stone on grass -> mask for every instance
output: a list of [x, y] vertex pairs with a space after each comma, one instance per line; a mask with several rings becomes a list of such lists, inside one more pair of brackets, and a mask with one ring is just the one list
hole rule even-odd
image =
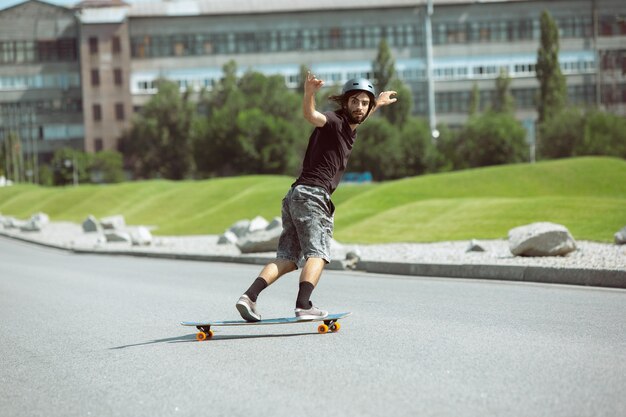
[[486, 250], [483, 245], [476, 240], [472, 239], [469, 244], [466, 250], [466, 252], [486, 252]]
[[250, 225], [250, 220], [245, 219], [237, 222], [232, 225], [228, 230], [229, 231], [235, 234], [238, 238], [241, 237], [245, 236], [245, 235], [248, 231], [248, 229]]
[[131, 239], [132, 245], [137, 246], [147, 246], [151, 245], [153, 240], [152, 235], [150, 231], [147, 227], [143, 226], [139, 226], [137, 227], [133, 227], [128, 229]]
[[247, 230], [247, 233], [253, 233], [259, 231], [265, 230], [269, 225], [269, 223], [266, 219], [261, 216], [258, 216], [251, 220]]
[[614, 234], [615, 244], [622, 245], [622, 244], [626, 244], [626, 226]]
[[236, 244], [238, 238], [236, 234], [230, 230], [228, 230], [218, 238], [218, 244]]
[[125, 231], [113, 230], [108, 230], [104, 233], [107, 243], [131, 243], [132, 239], [129, 233]]
[[89, 215], [83, 222], [82, 225], [83, 231], [87, 233], [97, 232], [101, 231], [102, 227], [98, 221], [93, 215]]
[[19, 227], [21, 231], [30, 232], [37, 232], [42, 230], [49, 222], [49, 215], [40, 212], [35, 214], [27, 221], [22, 223]]
[[242, 253], [271, 252], [277, 250], [278, 242], [283, 228], [275, 228], [270, 230], [263, 230], [253, 233], [249, 233], [237, 240], [236, 245]]
[[576, 250], [576, 242], [566, 227], [558, 224], [547, 222], [540, 222], [518, 227], [510, 230], [508, 234], [509, 248], [512, 254], [518, 256], [529, 256], [533, 257], [546, 256], [562, 256]]
[[114, 216], [107, 217], [100, 219], [100, 223], [105, 230], [122, 230], [126, 227], [125, 218], [121, 215], [116, 215]]

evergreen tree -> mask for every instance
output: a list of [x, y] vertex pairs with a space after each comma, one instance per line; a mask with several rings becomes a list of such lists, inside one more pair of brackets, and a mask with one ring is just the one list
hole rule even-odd
[[475, 81], [472, 88], [471, 96], [470, 94], [469, 111], [469, 116], [472, 116], [476, 114], [480, 111], [480, 92], [478, 86], [478, 85]]
[[400, 80], [396, 76], [395, 63], [389, 47], [386, 40], [382, 39], [379, 45], [377, 56], [372, 64], [374, 77], [376, 86], [376, 91], [379, 93], [383, 91], [392, 90], [397, 92], [398, 101], [392, 106], [388, 106], [384, 107], [380, 110], [380, 114], [393, 124], [401, 126], [405, 124], [409, 119], [411, 114], [412, 104], [411, 90]]
[[383, 38], [379, 44], [377, 56], [373, 63], [373, 73], [377, 89], [377, 91], [386, 91], [391, 81], [395, 76], [395, 63], [388, 45], [386, 39]]
[[493, 107], [493, 111], [500, 113], [512, 113], [514, 109], [514, 99], [510, 91], [510, 86], [511, 80], [506, 71], [507, 70], [501, 69], [500, 73], [496, 81], [496, 87], [495, 91]]
[[542, 123], [559, 113], [565, 107], [567, 96], [565, 79], [561, 72], [558, 59], [559, 47], [559, 41], [558, 28], [555, 22], [547, 11], [544, 11], [541, 16], [541, 40], [537, 58], [536, 71], [536, 75], [540, 85], [538, 105], [539, 122]]

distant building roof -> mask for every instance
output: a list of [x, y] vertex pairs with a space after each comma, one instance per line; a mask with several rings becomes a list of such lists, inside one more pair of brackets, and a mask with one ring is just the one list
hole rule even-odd
[[[426, 5], [428, 0], [232, 0], [228, 1], [220, 0], [167, 0], [151, 2], [139, 2], [131, 4], [130, 16], [135, 17], [166, 16], [228, 15], [237, 14], [258, 14], [284, 12], [298, 12], [324, 10], [369, 9], [397, 7], [417, 7]], [[434, 6], [480, 3], [498, 3], [532, 1], [530, 0], [433, 0]]]
[[128, 14], [129, 9], [128, 5], [123, 7], [107, 7], [89, 8], [81, 9], [77, 14], [78, 19], [84, 24], [96, 24], [119, 23], [123, 22], [126, 18]]
[[75, 9], [94, 8], [103, 8], [125, 6], [129, 6], [129, 4], [121, 0], [84, 0], [75, 4], [73, 8]]

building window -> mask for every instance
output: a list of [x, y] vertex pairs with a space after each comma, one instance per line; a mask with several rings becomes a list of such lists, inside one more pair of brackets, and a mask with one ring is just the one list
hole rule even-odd
[[121, 41], [119, 36], [113, 36], [112, 41], [112, 52], [115, 54], [117, 54], [121, 53]]
[[101, 105], [99, 104], [93, 104], [92, 108], [93, 112], [93, 120], [96, 121], [101, 121], [102, 119], [102, 114]]
[[91, 85], [94, 86], [98, 86], [100, 85], [100, 81], [99, 70], [97, 69], [92, 69], [91, 72]]
[[115, 85], [120, 86], [123, 84], [122, 69], [118, 68], [114, 69], [114, 81]]
[[103, 149], [103, 142], [102, 138], [95, 138], [94, 142], [95, 146], [95, 151], [98, 152], [102, 151]]
[[91, 54], [97, 54], [98, 52], [98, 38], [96, 37], [90, 37], [89, 40], [89, 50]]
[[122, 121], [125, 119], [124, 108], [124, 104], [122, 103], [116, 103], [115, 106], [115, 110], [116, 120], [121, 121]]

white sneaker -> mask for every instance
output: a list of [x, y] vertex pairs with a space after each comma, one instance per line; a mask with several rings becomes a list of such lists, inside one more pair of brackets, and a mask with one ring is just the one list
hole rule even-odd
[[256, 310], [256, 303], [251, 301], [251, 299], [245, 294], [241, 296], [236, 304], [236, 307], [243, 319], [250, 322], [256, 322], [261, 320], [261, 317]]
[[322, 319], [328, 316], [328, 312], [320, 309], [314, 306], [310, 306], [312, 307], [308, 309], [303, 309], [295, 308], [295, 315], [298, 320], [307, 320]]

